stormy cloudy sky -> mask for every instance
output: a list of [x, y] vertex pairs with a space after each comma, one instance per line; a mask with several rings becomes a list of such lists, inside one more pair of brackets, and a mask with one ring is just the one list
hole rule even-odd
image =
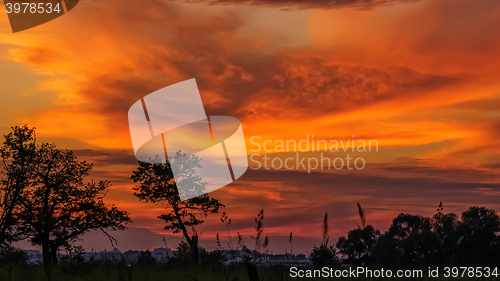
[[[250, 156], [256, 148], [249, 139], [258, 135], [262, 140], [303, 140], [309, 135], [324, 140], [374, 140], [379, 142], [379, 151], [363, 154], [367, 162], [365, 170], [319, 170], [309, 173], [303, 170], [250, 169], [238, 181], [210, 194], [227, 206], [225, 210], [232, 220], [231, 234], [243, 233], [246, 244], [253, 245], [254, 219], [262, 208], [265, 212], [264, 233], [270, 235], [270, 249], [277, 253], [289, 250], [288, 235], [292, 230], [295, 237], [294, 251], [308, 253], [313, 245], [322, 242], [321, 225], [325, 211], [329, 213], [330, 237], [334, 240], [359, 224], [356, 201], [366, 209], [367, 222], [384, 232], [398, 213], [407, 212], [431, 216], [441, 200], [446, 211], [460, 212], [472, 205], [481, 205], [500, 210], [500, 140], [500, 2], [496, 0], [473, 1], [469, 0], [347, 0], [291, 1], [287, 0], [141, 1], [83, 1], [65, 16], [29, 30], [13, 34], [4, 9], [0, 14], [0, 133], [5, 134], [13, 124], [36, 126], [39, 140], [54, 142], [61, 148], [73, 149], [82, 158], [96, 163], [92, 178], [112, 180], [113, 186], [106, 199], [130, 212], [133, 222], [125, 232], [116, 234], [120, 249], [143, 249], [163, 246], [162, 236], [166, 237], [170, 247], [175, 247], [179, 240], [163, 229], [164, 223], [155, 217], [162, 213], [162, 207], [140, 202], [134, 197], [130, 177], [135, 165], [126, 112], [134, 102], [157, 89], [195, 77], [208, 115], [225, 115], [237, 117], [241, 121]], [[226, 240], [226, 230], [216, 214], [198, 228], [205, 247], [214, 247], [216, 233]], [[81, 243], [88, 249], [110, 249], [109, 241], [102, 234], [90, 233]], [[284, 157], [294, 153], [288, 150], [270, 157]], [[319, 155], [313, 152], [302, 155]]]

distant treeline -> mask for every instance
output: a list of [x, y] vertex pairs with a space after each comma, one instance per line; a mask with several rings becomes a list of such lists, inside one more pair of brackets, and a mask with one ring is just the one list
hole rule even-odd
[[313, 263], [317, 266], [345, 263], [353, 265], [367, 265], [401, 267], [413, 267], [451, 265], [476, 265], [481, 266], [498, 265], [500, 261], [500, 220], [495, 210], [484, 207], [473, 206], [462, 213], [460, 218], [454, 213], [443, 213], [443, 206], [440, 202], [436, 215], [429, 217], [402, 213], [393, 219], [390, 229], [383, 234], [371, 225], [364, 225], [365, 218], [364, 211], [358, 204], [363, 225], [348, 232], [347, 236], [342, 236], [335, 245], [329, 245], [327, 240], [318, 247], [314, 246], [311, 256]]

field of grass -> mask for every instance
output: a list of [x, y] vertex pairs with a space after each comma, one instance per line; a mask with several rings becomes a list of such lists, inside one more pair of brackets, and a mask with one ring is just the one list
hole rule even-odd
[[[159, 281], [249, 281], [244, 265], [240, 266], [226, 267], [222, 266], [214, 267], [195, 267], [173, 268], [166, 268], [162, 266], [147, 266], [141, 267], [137, 266], [115, 265], [101, 265], [85, 269], [85, 272], [64, 272], [59, 268], [54, 268], [52, 281]], [[466, 277], [462, 278], [430, 278], [426, 277], [422, 278], [315, 278], [291, 278], [289, 272], [289, 267], [273, 267], [271, 268], [259, 268], [260, 281], [312, 280], [417, 280], [495, 280], [495, 278], [470, 278]], [[42, 266], [7, 266], [0, 268], [0, 281], [46, 281], [47, 279]]]

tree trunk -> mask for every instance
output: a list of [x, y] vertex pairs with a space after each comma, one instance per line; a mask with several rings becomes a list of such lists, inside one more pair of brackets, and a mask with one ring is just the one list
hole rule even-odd
[[197, 264], [199, 262], [198, 249], [198, 236], [196, 232], [192, 237], [191, 240], [191, 251], [192, 259], [193, 263]]
[[57, 252], [58, 248], [57, 246], [53, 246], [51, 250], [51, 255], [52, 263], [53, 265], [57, 265], [58, 263], [57, 256]]
[[184, 224], [179, 214], [177, 206], [173, 205], [174, 213], [178, 222], [181, 227], [182, 232], [187, 241], [190, 246], [191, 254], [191, 259], [193, 263], [198, 263], [198, 237], [197, 233], [194, 233], [192, 237], [190, 237]]
[[178, 223], [180, 226], [183, 234], [189, 244], [191, 245], [192, 243], [191, 239], [183, 222], [179, 214], [179, 207], [176, 205], [178, 204], [171, 203], [172, 205], [173, 210]]
[[48, 244], [49, 243], [42, 243], [42, 247], [43, 263], [45, 265], [51, 265], [52, 263], [52, 258], [50, 248]]
[[51, 281], [52, 279], [52, 258], [50, 254], [50, 248], [48, 244], [49, 243], [42, 243], [42, 249], [43, 261], [44, 269], [47, 280]]

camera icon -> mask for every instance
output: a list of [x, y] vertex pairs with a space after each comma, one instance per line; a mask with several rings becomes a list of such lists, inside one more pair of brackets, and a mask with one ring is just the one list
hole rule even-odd
[[[239, 178], [245, 173], [248, 167], [248, 161], [245, 141], [241, 125], [237, 118], [226, 116], [207, 116], [194, 78], [158, 90], [142, 98], [130, 107], [128, 114], [130, 133], [135, 155], [138, 161], [147, 162], [165, 163], [169, 162], [181, 200], [185, 200], [205, 194], [227, 185]], [[204, 189], [192, 190], [192, 181], [185, 176], [189, 172], [191, 178], [203, 183]], [[189, 164], [194, 155], [199, 163], [193, 165]]]

